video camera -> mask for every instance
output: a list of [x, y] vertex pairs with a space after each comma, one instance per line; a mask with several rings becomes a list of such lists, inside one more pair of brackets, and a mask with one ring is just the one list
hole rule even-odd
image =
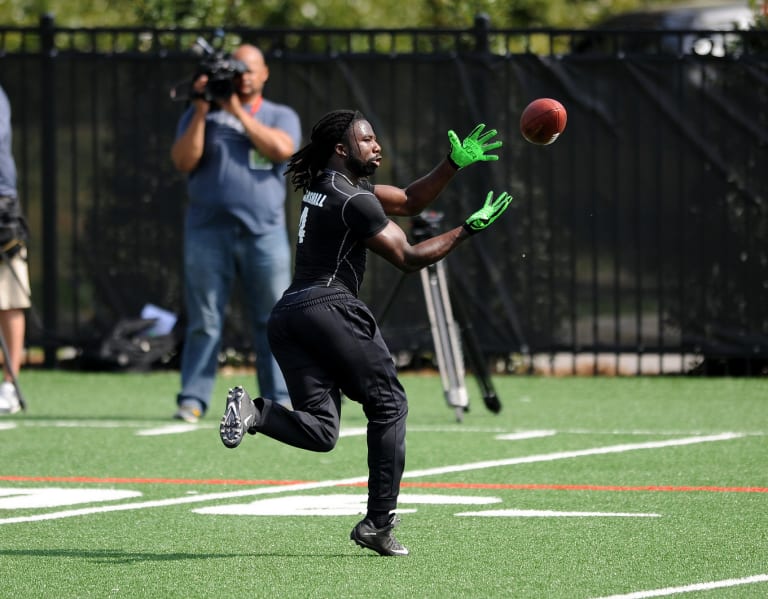
[[[208, 101], [228, 99], [236, 91], [235, 82], [236, 77], [248, 71], [247, 67], [242, 61], [232, 58], [231, 54], [220, 49], [216, 49], [202, 37], [197, 37], [191, 51], [201, 59], [191, 81], [187, 81], [173, 87], [170, 91], [171, 100], [183, 101], [201, 98]], [[192, 83], [203, 74], [208, 76], [208, 81], [203, 93], [193, 92]]]
[[203, 74], [208, 75], [208, 81], [204, 93], [200, 95], [208, 101], [229, 98], [235, 91], [234, 78], [248, 71], [246, 65], [242, 62], [233, 58], [230, 54], [221, 50], [215, 50], [204, 38], [197, 38], [193, 47], [193, 52], [203, 57], [194, 76], [193, 80]]
[[411, 218], [411, 231], [413, 239], [417, 243], [433, 237], [440, 233], [440, 223], [443, 221], [444, 213], [432, 210], [426, 210]]

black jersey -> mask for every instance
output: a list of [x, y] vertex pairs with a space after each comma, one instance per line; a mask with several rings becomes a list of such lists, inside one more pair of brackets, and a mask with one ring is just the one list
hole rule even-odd
[[326, 170], [314, 180], [303, 198], [299, 222], [294, 277], [292, 287], [322, 286], [344, 289], [357, 296], [362, 282], [366, 264], [366, 249], [364, 241], [380, 232], [387, 225], [388, 220], [380, 203], [373, 194], [373, 185], [363, 179], [355, 185], [343, 174], [330, 170]]

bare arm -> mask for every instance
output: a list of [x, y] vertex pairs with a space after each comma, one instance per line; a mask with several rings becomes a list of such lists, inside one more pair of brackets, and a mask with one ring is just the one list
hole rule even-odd
[[455, 175], [457, 171], [446, 158], [429, 173], [413, 182], [404, 189], [389, 185], [374, 185], [374, 193], [382, 205], [386, 214], [392, 216], [413, 216], [420, 213], [439, 196], [448, 183]]
[[177, 170], [186, 173], [190, 172], [195, 169], [201, 158], [203, 153], [205, 136], [205, 118], [208, 111], [207, 103], [203, 102], [197, 102], [195, 106], [195, 110], [187, 128], [181, 136], [176, 139], [171, 149], [171, 159]]
[[[194, 113], [184, 133], [176, 139], [171, 149], [171, 160], [178, 171], [188, 173], [195, 169], [203, 155], [205, 136], [205, 119], [209, 109], [209, 103], [202, 99], [193, 100]], [[205, 88], [208, 80], [207, 75], [202, 75], [195, 80], [192, 89], [193, 93], [201, 94]]]
[[366, 241], [367, 248], [381, 256], [396, 267], [404, 272], [414, 272], [439, 261], [461, 244], [469, 235], [462, 225], [414, 245], [410, 244], [404, 231], [391, 220], [384, 229], [376, 235]]
[[453, 130], [448, 132], [451, 150], [448, 156], [429, 173], [402, 189], [393, 186], [379, 185], [374, 186], [374, 193], [381, 203], [386, 215], [399, 216], [414, 216], [423, 211], [429, 204], [435, 200], [459, 169], [479, 161], [497, 161], [499, 156], [489, 153], [501, 147], [503, 142], [492, 140], [498, 134], [494, 128], [485, 132], [485, 124], [478, 124], [466, 138], [461, 141]]

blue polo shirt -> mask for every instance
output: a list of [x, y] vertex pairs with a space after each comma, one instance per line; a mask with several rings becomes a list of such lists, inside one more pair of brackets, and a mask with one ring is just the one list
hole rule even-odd
[[[187, 212], [187, 227], [196, 227], [230, 223], [234, 220], [238, 221], [254, 234], [262, 234], [285, 225], [286, 180], [284, 175], [287, 163], [272, 163], [255, 149], [238, 119], [224, 110], [212, 110], [206, 116], [205, 146], [200, 163], [188, 176], [189, 205]], [[292, 108], [263, 99], [254, 117], [267, 126], [283, 130], [292, 137], [296, 150], [301, 146], [301, 132], [299, 116]], [[191, 107], [182, 115], [177, 128], [177, 138], [186, 130], [195, 108]]]
[[17, 175], [16, 168], [12, 153], [12, 141], [11, 110], [9, 101], [3, 89], [0, 86], [0, 197], [17, 197]]

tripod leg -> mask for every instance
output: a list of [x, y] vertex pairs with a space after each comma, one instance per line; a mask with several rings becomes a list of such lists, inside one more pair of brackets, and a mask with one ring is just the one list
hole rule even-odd
[[462, 299], [455, 291], [452, 295], [456, 309], [455, 314], [461, 329], [470, 364], [474, 372], [481, 390], [482, 396], [486, 406], [492, 413], [499, 413], [502, 407], [497, 395], [485, 360], [480, 349], [480, 345], [474, 330], [468, 320], [467, 311]]
[[451, 307], [444, 267], [441, 261], [431, 266], [421, 270], [420, 274], [432, 331], [433, 341], [446, 400], [449, 406], [454, 408], [459, 422], [463, 420], [463, 414], [468, 408], [468, 397], [464, 380], [465, 372], [458, 331]]

